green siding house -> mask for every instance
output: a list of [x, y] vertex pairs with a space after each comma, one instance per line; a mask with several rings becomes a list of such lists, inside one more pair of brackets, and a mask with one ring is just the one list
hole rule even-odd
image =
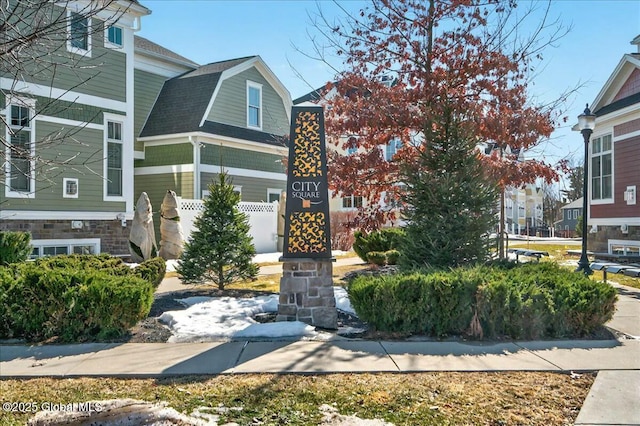
[[[159, 224], [159, 207], [166, 191], [171, 189], [184, 198], [200, 198], [206, 194], [208, 184], [222, 169], [228, 172], [244, 201], [274, 201], [285, 188], [286, 176], [281, 160], [286, 156], [285, 137], [288, 130], [291, 101], [289, 93], [259, 56], [254, 56], [200, 65], [135, 34], [150, 11], [137, 0], [118, 0], [99, 10], [86, 2], [48, 3], [48, 17], [58, 17], [57, 46], [51, 46], [51, 55], [32, 55], [20, 62], [20, 73], [12, 66], [0, 66], [0, 136], [3, 148], [3, 166], [0, 170], [0, 230], [21, 230], [31, 232], [35, 256], [69, 253], [89, 253], [106, 252], [117, 255], [128, 255], [128, 238], [136, 200], [143, 191], [147, 192], [153, 204], [155, 221]], [[7, 21], [29, 17], [28, 4], [10, 0]], [[60, 40], [59, 34], [66, 34], [66, 40]], [[7, 33], [9, 39], [19, 35]]]
[[135, 192], [146, 191], [152, 202], [154, 210], [158, 209], [165, 193], [169, 188], [185, 199], [199, 199], [208, 193], [208, 186], [222, 170], [227, 172], [243, 201], [270, 202], [279, 199], [280, 194], [286, 187], [286, 175], [282, 161], [288, 152], [285, 143], [290, 120], [291, 100], [289, 93], [259, 56], [253, 56], [208, 64], [168, 80], [164, 84], [138, 137], [138, 143], [144, 148], [144, 158], [135, 160]]

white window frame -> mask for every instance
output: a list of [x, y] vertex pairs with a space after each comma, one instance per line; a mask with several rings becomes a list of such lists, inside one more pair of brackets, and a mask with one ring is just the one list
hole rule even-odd
[[[105, 23], [104, 37], [104, 41], [105, 47], [111, 48], [114, 49], [122, 49], [124, 46], [124, 29], [122, 26], [114, 25], [108, 25]], [[121, 34], [121, 44], [118, 44], [113, 42], [109, 40], [109, 31], [111, 28], [115, 28], [120, 30]]]
[[[607, 133], [591, 139], [590, 159], [589, 170], [589, 193], [588, 195], [592, 205], [601, 204], [611, 204], [614, 202], [615, 186], [614, 178], [615, 174], [614, 167], [614, 145], [613, 136], [611, 133]], [[611, 183], [610, 192], [611, 197], [602, 198], [602, 187], [603, 176], [601, 172], [602, 168], [602, 156], [609, 154], [611, 163], [610, 166], [611, 171], [610, 178]], [[593, 193], [594, 187], [593, 183], [594, 175], [593, 159], [597, 157], [601, 157], [600, 166], [600, 175], [598, 178], [600, 181], [600, 186], [601, 198], [593, 198]], [[605, 151], [601, 149], [596, 153], [593, 152], [596, 142], [602, 146], [603, 138], [608, 136], [611, 141], [611, 148]]]
[[91, 57], [92, 39], [91, 29], [92, 27], [92, 21], [91, 17], [84, 17], [87, 21], [87, 49], [78, 48], [72, 45], [72, 31], [71, 27], [73, 14], [78, 14], [83, 15], [79, 12], [75, 12], [71, 10], [67, 10], [67, 50], [72, 53], [81, 55]]
[[66, 246], [67, 250], [67, 254], [73, 254], [73, 248], [80, 246], [94, 246], [94, 254], [100, 254], [100, 245], [101, 241], [100, 238], [82, 238], [80, 239], [50, 239], [32, 240], [31, 245], [34, 249], [38, 249], [38, 256], [30, 256], [34, 258], [44, 257], [43, 252], [45, 247], [61, 247]]
[[[103, 190], [103, 201], [117, 201], [122, 202], [126, 201], [124, 196], [125, 192], [125, 169], [126, 165], [125, 144], [125, 117], [111, 114], [104, 114], [104, 127], [103, 134], [104, 146], [103, 183], [104, 181]], [[109, 150], [109, 143], [120, 143], [122, 147], [121, 184], [121, 195], [109, 195], [108, 190]], [[111, 123], [119, 123], [121, 127], [121, 140], [108, 139], [108, 124]]]
[[[36, 130], [35, 126], [36, 122], [35, 117], [35, 99], [9, 95], [6, 98], [6, 103], [5, 107], [6, 117], [5, 135], [8, 143], [5, 149], [5, 159], [11, 159], [11, 154], [10, 149], [11, 131], [28, 131], [30, 139], [30, 149], [29, 168], [30, 172], [29, 181], [29, 191], [17, 191], [11, 189], [11, 165], [12, 161], [5, 161], [5, 196], [8, 198], [35, 198], [36, 187], [35, 174], [35, 136]], [[11, 125], [12, 111], [12, 106], [22, 107], [29, 109], [29, 118], [28, 127]]]
[[276, 188], [267, 188], [267, 202], [269, 202], [270, 195], [277, 195], [278, 197], [278, 203], [279, 201], [283, 190]]
[[617, 240], [611, 239], [609, 240], [608, 241], [608, 253], [612, 254], [613, 252], [613, 246], [623, 246], [623, 248], [626, 254], [627, 249], [631, 247], [640, 249], [640, 241], [630, 240]]
[[[349, 196], [345, 196], [341, 198], [341, 210], [355, 210], [359, 208], [364, 206], [364, 198], [361, 196], [351, 195]], [[345, 202], [346, 200], [350, 200], [350, 206], [345, 207]], [[358, 197], [360, 200], [360, 206], [356, 206], [356, 202], [355, 202]]]
[[[246, 118], [247, 128], [262, 130], [263, 126], [263, 85], [249, 80], [247, 80], [246, 87], [246, 110], [247, 120]], [[250, 89], [257, 89], [259, 92], [258, 120], [258, 126], [251, 124], [250, 119], [250, 109], [255, 107], [250, 104]]]
[[[63, 178], [63, 198], [72, 198], [77, 199], [79, 194], [79, 179], [75, 178]], [[76, 191], [75, 194], [71, 194], [67, 192], [67, 184], [72, 182], [75, 182]]]

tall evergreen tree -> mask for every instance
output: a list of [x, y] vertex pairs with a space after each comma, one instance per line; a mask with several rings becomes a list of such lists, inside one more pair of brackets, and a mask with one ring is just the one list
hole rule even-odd
[[[431, 266], [436, 267], [450, 267], [486, 259], [489, 253], [487, 236], [496, 224], [497, 187], [487, 176], [475, 145], [476, 138], [471, 137], [472, 131], [463, 118], [452, 113], [443, 111], [444, 121], [440, 120], [425, 128], [425, 141], [417, 151], [415, 162], [404, 164], [404, 181], [408, 186], [404, 212], [408, 223], [399, 262], [403, 269]], [[438, 131], [429, 131], [430, 127]]]
[[196, 230], [192, 233], [190, 241], [185, 244], [185, 249], [178, 264], [177, 271], [184, 283], [194, 283], [211, 282], [216, 283], [219, 289], [223, 290], [226, 285], [239, 280], [256, 278], [258, 271], [258, 266], [252, 263], [252, 257], [257, 253], [251, 237], [247, 215], [239, 211], [237, 207], [241, 197], [236, 193], [226, 173], [222, 172], [218, 177], [218, 181], [209, 185], [209, 196], [204, 199], [204, 210], [195, 222]]

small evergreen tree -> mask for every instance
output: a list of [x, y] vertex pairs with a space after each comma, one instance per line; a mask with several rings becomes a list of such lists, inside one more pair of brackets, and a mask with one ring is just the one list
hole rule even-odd
[[252, 258], [256, 253], [251, 237], [249, 233], [250, 228], [247, 215], [238, 210], [237, 206], [241, 197], [236, 193], [225, 172], [218, 175], [219, 180], [209, 185], [210, 195], [204, 199], [204, 211], [196, 220], [194, 225], [196, 229], [191, 236], [191, 240], [185, 244], [185, 249], [178, 264], [177, 271], [184, 283], [192, 283], [215, 282], [222, 291], [226, 285], [239, 280], [256, 278], [258, 271], [258, 266], [252, 263]]
[[425, 128], [425, 144], [418, 152], [414, 163], [405, 167], [404, 180], [408, 187], [404, 214], [407, 219], [406, 238], [402, 239], [399, 262], [401, 268], [410, 269], [428, 266], [444, 268], [485, 260], [489, 254], [488, 235], [496, 223], [495, 211], [498, 193], [497, 188], [486, 175], [477, 154], [475, 139], [462, 121], [453, 114], [443, 114], [447, 119], [433, 124], [439, 132], [430, 132]]

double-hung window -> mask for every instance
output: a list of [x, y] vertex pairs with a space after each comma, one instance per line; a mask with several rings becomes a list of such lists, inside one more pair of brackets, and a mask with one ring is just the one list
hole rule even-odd
[[90, 26], [91, 24], [90, 19], [80, 13], [72, 12], [68, 12], [68, 35], [67, 48], [70, 52], [82, 54], [89, 54], [91, 47]]
[[119, 197], [123, 195], [123, 150], [122, 127], [122, 123], [114, 121], [107, 121], [107, 181], [107, 196], [112, 197]]
[[247, 126], [251, 128], [262, 129], [262, 85], [253, 82], [247, 81]]
[[33, 197], [35, 188], [35, 146], [33, 138], [34, 134], [32, 115], [34, 103], [29, 100], [22, 100], [14, 103], [9, 103], [7, 109], [7, 122], [6, 135], [8, 143], [5, 150], [5, 174], [8, 184], [5, 188], [5, 195], [9, 197]]
[[612, 138], [611, 134], [592, 139], [591, 175], [591, 200], [607, 200], [613, 198], [613, 175], [612, 171], [613, 167], [612, 160]]

